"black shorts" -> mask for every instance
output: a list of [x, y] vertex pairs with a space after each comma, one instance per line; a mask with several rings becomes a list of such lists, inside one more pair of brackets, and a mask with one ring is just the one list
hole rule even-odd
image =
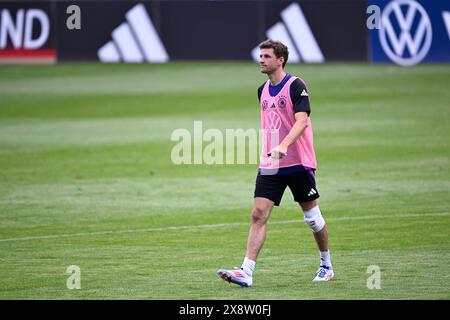
[[316, 188], [314, 171], [310, 170], [306, 170], [293, 173], [274, 175], [265, 175], [257, 174], [254, 197], [262, 197], [273, 201], [275, 206], [279, 206], [281, 200], [284, 192], [288, 185], [294, 197], [294, 200], [299, 203], [311, 201], [319, 198], [319, 194]]

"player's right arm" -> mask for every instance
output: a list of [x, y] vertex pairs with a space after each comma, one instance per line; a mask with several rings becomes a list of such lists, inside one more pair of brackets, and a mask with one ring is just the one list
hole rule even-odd
[[257, 93], [259, 102], [261, 101], [262, 91], [264, 87], [265, 83], [263, 84], [257, 89]]

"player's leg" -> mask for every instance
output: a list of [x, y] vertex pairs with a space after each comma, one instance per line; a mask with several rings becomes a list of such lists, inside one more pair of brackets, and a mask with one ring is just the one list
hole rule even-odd
[[[306, 224], [313, 230], [313, 234], [316, 242], [320, 251], [323, 252], [328, 251], [328, 234], [327, 227], [324, 220], [322, 216], [316, 200], [311, 201], [299, 203], [304, 214], [304, 219]], [[316, 223], [318, 224], [314, 229], [314, 226]]]
[[229, 282], [235, 283], [244, 287], [250, 287], [253, 283], [253, 271], [255, 268], [257, 258], [266, 238], [267, 226], [267, 222], [273, 207], [273, 201], [265, 198], [258, 198], [260, 197], [254, 199], [254, 204], [252, 212], [252, 223], [248, 234], [247, 245], [247, 252], [240, 268], [236, 268], [233, 270], [220, 269], [217, 273], [223, 279]]
[[217, 272], [220, 277], [226, 281], [238, 284], [242, 286], [251, 286], [253, 282], [253, 273], [257, 258], [266, 238], [267, 227], [267, 223], [274, 205], [278, 206], [280, 202], [286, 186], [279, 177], [275, 176], [257, 175], [254, 197], [254, 204], [252, 212], [252, 219], [250, 229], [248, 234], [246, 255], [240, 268], [232, 270], [221, 269]]
[[242, 286], [252, 286], [253, 280], [253, 272], [256, 264], [256, 260], [263, 245], [266, 237], [267, 227], [267, 223], [274, 204], [274, 202], [266, 198], [256, 197], [254, 200], [254, 206], [252, 212], [252, 221], [248, 235], [246, 255], [240, 268], [235, 268], [234, 270], [218, 269], [218, 275], [223, 279], [229, 282], [235, 283]]
[[317, 200], [311, 200], [313, 201], [304, 202], [300, 203], [304, 216], [305, 223], [310, 227], [312, 231], [320, 253], [320, 264], [316, 276], [313, 280], [315, 282], [319, 282], [332, 280], [334, 276], [334, 272], [332, 267], [330, 254], [328, 246], [328, 231], [327, 226], [319, 208], [317, 204]]
[[246, 257], [255, 262], [263, 245], [266, 237], [267, 227], [267, 223], [271, 212], [274, 205], [274, 201], [264, 198], [260, 197], [256, 197], [254, 200], [254, 206], [252, 212], [252, 220], [251, 225], [248, 236], [247, 244]]
[[316, 276], [313, 281], [316, 282], [327, 281], [331, 280], [334, 276], [328, 244], [328, 230], [326, 224], [319, 207], [317, 201], [319, 194], [316, 187], [314, 172], [312, 171], [303, 171], [288, 177], [289, 181], [289, 186], [294, 196], [295, 201], [299, 202], [301, 208], [303, 212], [305, 223], [309, 226], [312, 231], [320, 253], [320, 264]]

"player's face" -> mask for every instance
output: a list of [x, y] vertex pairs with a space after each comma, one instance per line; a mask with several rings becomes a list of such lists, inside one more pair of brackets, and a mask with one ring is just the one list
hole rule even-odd
[[272, 73], [282, 66], [284, 58], [282, 57], [278, 58], [275, 56], [273, 48], [267, 48], [265, 49], [260, 49], [260, 56], [259, 63], [261, 73], [270, 74]]

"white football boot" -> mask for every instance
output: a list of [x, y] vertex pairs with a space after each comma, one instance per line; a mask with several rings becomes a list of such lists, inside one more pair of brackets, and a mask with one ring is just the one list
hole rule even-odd
[[313, 282], [320, 282], [329, 281], [333, 279], [334, 275], [333, 269], [330, 268], [325, 266], [320, 266], [318, 270], [317, 269], [317, 274], [315, 278], [314, 277]]
[[218, 276], [224, 280], [233, 283], [237, 284], [243, 287], [251, 287], [252, 285], [252, 277], [251, 277], [241, 269], [240, 268], [236, 268], [232, 270], [219, 269], [217, 272]]

